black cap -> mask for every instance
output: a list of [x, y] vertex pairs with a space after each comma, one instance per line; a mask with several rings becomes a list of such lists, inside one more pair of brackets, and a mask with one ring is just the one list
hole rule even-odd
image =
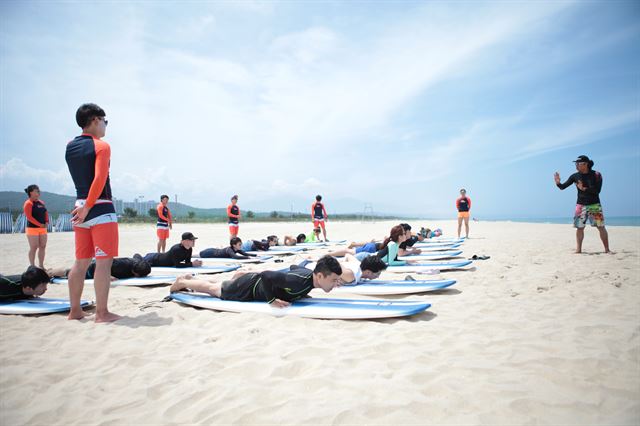
[[182, 240], [193, 240], [198, 239], [190, 232], [186, 232], [182, 234]]
[[577, 159], [572, 162], [584, 162], [589, 163], [591, 161], [588, 156], [584, 155], [579, 155]]

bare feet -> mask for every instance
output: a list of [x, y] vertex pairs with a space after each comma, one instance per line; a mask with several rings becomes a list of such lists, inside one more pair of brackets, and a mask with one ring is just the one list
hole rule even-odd
[[122, 318], [122, 316], [106, 311], [108, 312], [101, 314], [96, 313], [95, 319], [95, 323], [104, 323], [113, 322], [118, 320]]
[[73, 311], [75, 310], [70, 311], [69, 315], [68, 316], [68, 320], [79, 320], [83, 319], [88, 316], [91, 316], [92, 314], [87, 313], [80, 309], [79, 311]]
[[175, 282], [171, 285], [170, 289], [170, 293], [177, 292], [187, 288], [187, 283], [185, 282], [193, 278], [192, 277], [191, 275], [184, 275], [178, 277]]

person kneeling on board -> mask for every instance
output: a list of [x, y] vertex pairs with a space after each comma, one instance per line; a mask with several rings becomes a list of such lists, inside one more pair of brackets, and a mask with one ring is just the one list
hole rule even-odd
[[[122, 279], [145, 277], [149, 275], [151, 271], [151, 267], [150, 263], [146, 261], [138, 254], [131, 258], [114, 258], [111, 268], [111, 281]], [[52, 277], [56, 277], [67, 278], [70, 268], [52, 268], [47, 270], [47, 273]], [[96, 265], [95, 260], [89, 265], [85, 278], [88, 279], [93, 279]]]
[[191, 261], [193, 247], [195, 246], [195, 241], [197, 238], [190, 232], [184, 232], [181, 237], [181, 242], [172, 246], [169, 251], [162, 253], [148, 253], [142, 258], [152, 266], [184, 268], [191, 267], [198, 267], [202, 266], [202, 262], [198, 260]]
[[238, 237], [233, 237], [230, 241], [230, 246], [222, 249], [214, 248], [208, 248], [201, 251], [200, 252], [198, 257], [203, 258], [228, 258], [241, 260], [245, 259], [249, 259], [251, 257], [256, 257], [257, 255], [253, 254], [249, 254], [242, 250], [242, 240]]
[[0, 274], [0, 300], [15, 300], [26, 299], [43, 295], [47, 291], [47, 286], [50, 281], [50, 277], [43, 269], [33, 266], [29, 266], [23, 274], [19, 275], [11, 275], [5, 276]]
[[236, 273], [231, 280], [219, 282], [214, 279], [208, 280], [194, 278], [188, 275], [179, 277], [170, 288], [170, 292], [177, 292], [188, 288], [194, 291], [208, 294], [223, 300], [246, 301], [265, 301], [273, 306], [281, 308], [289, 306], [291, 302], [305, 297], [314, 288], [320, 288], [326, 292], [330, 292], [334, 288], [340, 284], [342, 269], [338, 261], [334, 257], [326, 256], [318, 261], [313, 271], [305, 268], [299, 268], [288, 272], [266, 271], [255, 273]]

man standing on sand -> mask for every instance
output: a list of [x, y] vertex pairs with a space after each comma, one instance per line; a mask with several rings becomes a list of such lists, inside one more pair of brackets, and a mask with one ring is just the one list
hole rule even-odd
[[77, 197], [74, 209], [71, 213], [75, 236], [75, 262], [68, 276], [71, 309], [67, 319], [83, 319], [85, 315], [80, 304], [86, 272], [94, 256], [96, 260], [94, 276], [94, 284], [96, 296], [96, 307], [95, 322], [113, 322], [122, 317], [108, 311], [108, 300], [112, 260], [118, 253], [118, 231], [117, 218], [112, 200], [109, 175], [110, 159], [111, 154], [109, 145], [100, 139], [105, 136], [107, 123], [105, 111], [96, 104], [88, 103], [80, 106], [76, 113], [76, 122], [83, 130], [82, 134], [67, 144], [65, 158], [76, 189]]
[[588, 220], [592, 225], [597, 227], [606, 253], [610, 253], [608, 237], [608, 233], [605, 228], [605, 224], [603, 212], [599, 197], [602, 186], [602, 176], [599, 172], [592, 170], [594, 162], [584, 155], [580, 155], [575, 161], [577, 171], [568, 178], [566, 182], [562, 183], [558, 171], [554, 175], [555, 183], [558, 188], [563, 190], [573, 184], [575, 184], [578, 191], [577, 198], [577, 203], [574, 218], [574, 226], [576, 229], [576, 240], [577, 244], [576, 253], [581, 253], [584, 236], [584, 229]]
[[164, 253], [166, 249], [166, 242], [169, 237], [169, 230], [172, 229], [172, 225], [173, 219], [170, 211], [168, 207], [168, 203], [169, 199], [168, 195], [161, 195], [160, 202], [157, 206], [157, 234], [158, 238], [157, 251], [159, 253]]
[[321, 228], [323, 233], [324, 241], [327, 242], [327, 236], [326, 232], [325, 223], [328, 219], [326, 210], [324, 205], [321, 201], [323, 196], [317, 195], [315, 198], [315, 202], [312, 203], [311, 208], [311, 216], [314, 224], [314, 228]]
[[239, 229], [239, 220], [241, 216], [239, 207], [237, 204], [238, 199], [238, 195], [233, 195], [231, 199], [231, 204], [228, 205], [227, 210], [229, 231], [230, 233], [230, 239], [237, 237]]

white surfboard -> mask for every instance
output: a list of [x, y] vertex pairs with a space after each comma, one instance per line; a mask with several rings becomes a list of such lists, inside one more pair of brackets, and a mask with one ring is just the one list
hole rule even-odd
[[[70, 304], [68, 299], [46, 298], [38, 298], [25, 299], [12, 301], [0, 301], [0, 314], [26, 315], [39, 314], [46, 314], [60, 312], [65, 312], [70, 310]], [[94, 305], [94, 301], [82, 300], [80, 305], [84, 308]]]
[[[304, 251], [307, 249], [304, 247], [300, 247], [296, 246], [272, 246], [269, 248], [269, 252], [282, 251], [287, 251], [292, 252], [290, 251], [297, 252]], [[263, 253], [265, 252], [256, 251], [256, 253]]]
[[202, 261], [204, 265], [213, 264], [238, 264], [261, 263], [270, 260], [273, 256], [270, 255], [266, 256], [258, 256], [253, 258], [247, 259], [242, 259], [220, 258], [192, 258], [192, 260], [198, 260]]
[[416, 247], [415, 243], [411, 248], [418, 248], [423, 252], [433, 252], [453, 250], [459, 249], [462, 245], [458, 243], [457, 244], [447, 245], [417, 245]]
[[155, 275], [174, 274], [178, 275], [189, 274], [208, 274], [221, 273], [233, 271], [239, 269], [241, 265], [203, 265], [199, 267], [188, 267], [184, 268], [168, 267], [151, 267], [151, 275]]
[[422, 312], [430, 307], [429, 303], [421, 302], [372, 300], [313, 298], [306, 298], [292, 303], [290, 307], [282, 308], [273, 307], [265, 302], [253, 301], [243, 302], [223, 300], [207, 295], [196, 293], [187, 293], [179, 292], [170, 294], [174, 301], [191, 306], [220, 311], [262, 313], [280, 317], [285, 316], [293, 316], [306, 318], [327, 319], [366, 319], [400, 317], [412, 315]]
[[386, 271], [396, 273], [426, 272], [434, 270], [440, 270], [461, 269], [473, 262], [468, 260], [464, 260], [462, 261], [445, 261], [423, 262], [401, 266], [388, 266]]
[[[115, 281], [111, 281], [111, 286], [149, 286], [165, 284], [170, 284], [175, 281], [176, 277], [175, 275], [167, 275], [163, 276], [155, 276], [137, 277], [125, 279], [120, 279]], [[54, 278], [51, 283], [58, 284], [63, 284], [68, 285], [68, 279], [64, 278]], [[94, 279], [85, 279], [84, 283], [88, 285], [94, 285]]]
[[398, 260], [407, 261], [415, 261], [434, 260], [445, 259], [458, 256], [458, 255], [462, 254], [462, 250], [450, 250], [452, 251], [432, 252], [418, 254], [414, 254], [405, 256], [398, 256]]
[[[270, 256], [285, 256], [304, 253], [304, 249], [292, 250], [286, 250], [282, 249], [282, 250], [269, 251]], [[253, 254], [260, 256], [265, 254], [267, 252], [263, 251], [249, 251], [246, 253]]]
[[306, 243], [297, 243], [295, 247], [312, 248], [326, 247], [330, 244], [323, 242], [310, 242]]
[[[378, 296], [391, 295], [412, 294], [428, 292], [441, 290], [451, 286], [457, 282], [454, 280], [422, 280], [418, 281], [398, 281], [386, 284], [376, 283], [373, 281], [364, 281], [355, 285], [349, 284], [335, 288], [330, 292], [333, 294], [352, 294]], [[318, 289], [314, 289], [314, 292], [318, 292]]]

